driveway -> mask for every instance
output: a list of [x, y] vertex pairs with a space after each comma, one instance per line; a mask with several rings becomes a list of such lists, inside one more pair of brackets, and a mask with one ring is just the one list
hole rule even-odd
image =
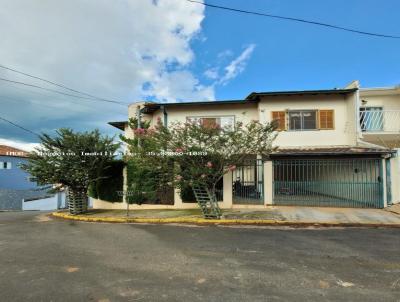
[[371, 228], [301, 229], [254, 227], [197, 227], [162, 225], [97, 224], [49, 219], [43, 214], [36, 212], [2, 212], [0, 216], [0, 289], [1, 301], [231, 301], [400, 301], [400, 229]]

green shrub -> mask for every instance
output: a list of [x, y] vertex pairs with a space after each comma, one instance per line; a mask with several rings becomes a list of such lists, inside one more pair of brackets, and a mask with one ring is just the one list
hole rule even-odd
[[189, 186], [185, 186], [181, 188], [180, 192], [180, 196], [182, 200], [183, 203], [196, 203], [196, 199], [194, 193], [193, 194], [193, 189]]
[[123, 197], [121, 193], [118, 193], [123, 191], [123, 175], [124, 161], [117, 160], [109, 163], [107, 168], [100, 172], [99, 179], [95, 182], [89, 186], [88, 193], [89, 197], [97, 198], [105, 201], [114, 202], [123, 202]]

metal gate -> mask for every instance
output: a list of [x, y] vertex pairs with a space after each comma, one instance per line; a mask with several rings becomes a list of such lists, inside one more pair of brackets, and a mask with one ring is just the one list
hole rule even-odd
[[235, 167], [237, 168], [233, 171], [232, 180], [232, 188], [233, 204], [239, 204], [264, 205], [264, 176], [263, 163], [261, 159], [246, 160], [242, 165]]
[[388, 157], [386, 160], [385, 158], [386, 176], [386, 186], [387, 204], [388, 206], [393, 204], [392, 199], [391, 182], [391, 171], [390, 160]]
[[284, 159], [273, 161], [274, 173], [274, 204], [279, 205], [293, 205], [316, 206], [371, 208], [383, 208], [383, 190], [382, 163], [380, 159]]

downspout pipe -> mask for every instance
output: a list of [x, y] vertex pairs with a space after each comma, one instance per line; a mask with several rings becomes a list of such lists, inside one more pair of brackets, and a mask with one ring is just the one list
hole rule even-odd
[[141, 128], [141, 110], [140, 106], [137, 106], [136, 109], [137, 126], [137, 128]]
[[168, 125], [168, 114], [166, 110], [165, 106], [161, 106], [161, 109], [163, 113], [163, 124], [166, 128]]

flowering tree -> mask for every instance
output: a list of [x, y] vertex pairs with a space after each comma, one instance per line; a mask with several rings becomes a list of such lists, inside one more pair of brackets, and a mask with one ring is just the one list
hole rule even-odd
[[181, 189], [188, 186], [192, 187], [206, 187], [215, 197], [215, 187], [225, 174], [236, 169], [248, 156], [268, 156], [273, 150], [272, 143], [276, 136], [274, 123], [261, 123], [257, 121], [252, 121], [246, 124], [236, 122], [234, 129], [228, 128], [222, 128], [216, 124], [188, 123], [175, 123], [165, 128], [159, 119], [157, 124], [153, 127], [141, 128], [134, 128], [135, 139], [123, 139], [128, 143], [131, 154], [126, 160], [133, 160], [144, 166], [151, 167], [158, 172], [160, 185], [172, 184]]
[[34, 151], [30, 153], [27, 164], [22, 165], [22, 168], [32, 175], [39, 184], [58, 184], [58, 189], [66, 187], [70, 214], [77, 214], [87, 211], [87, 193], [89, 185], [99, 180], [101, 171], [107, 168], [110, 162], [114, 157], [119, 145], [113, 142], [113, 138], [101, 136], [98, 130], [81, 133], [76, 133], [69, 129], [58, 129], [55, 138], [47, 134], [40, 135], [41, 146]]

